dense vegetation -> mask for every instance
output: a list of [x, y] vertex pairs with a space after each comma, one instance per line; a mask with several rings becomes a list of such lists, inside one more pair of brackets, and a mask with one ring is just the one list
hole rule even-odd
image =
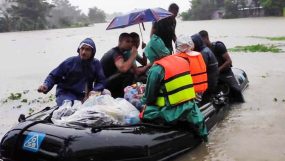
[[45, 0], [6, 0], [0, 7], [0, 32], [18, 31], [35, 30], [54, 28], [74, 27], [87, 26], [93, 23], [101, 23], [106, 21], [106, 16], [105, 12], [95, 7], [89, 9], [89, 13], [86, 15], [82, 13], [80, 9], [76, 6], [72, 6], [68, 0], [52, 0], [51, 4]]
[[[213, 16], [214, 12], [218, 12], [223, 13], [222, 17], [225, 18], [232, 18], [245, 17], [253, 15], [276, 16], [282, 16], [283, 14], [283, 8], [285, 8], [285, 0], [254, 0], [250, 1], [246, 0], [192, 0], [188, 2], [190, 3], [190, 5], [189, 10], [181, 13], [181, 16], [183, 20], [204, 20], [211, 19]], [[262, 10], [263, 14], [260, 14]]]

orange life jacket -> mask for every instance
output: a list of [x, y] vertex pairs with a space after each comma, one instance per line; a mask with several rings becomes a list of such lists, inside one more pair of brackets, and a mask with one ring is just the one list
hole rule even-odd
[[188, 60], [190, 64], [190, 70], [193, 81], [194, 88], [196, 93], [201, 93], [205, 92], [208, 87], [208, 81], [207, 83], [208, 78], [207, 75], [207, 71], [205, 63], [201, 53], [193, 51], [190, 52], [192, 53], [182, 53], [174, 54], [180, 57], [182, 57]]
[[195, 91], [193, 87], [193, 81], [190, 72], [189, 66], [189, 62], [186, 60], [180, 57], [174, 55], [170, 55], [159, 60], [154, 62], [154, 63], [159, 65], [163, 67], [165, 75], [164, 76], [164, 80], [159, 92], [159, 96], [157, 97], [156, 104], [159, 107], [163, 107], [167, 105], [174, 106], [176, 105], [192, 99], [196, 97]]

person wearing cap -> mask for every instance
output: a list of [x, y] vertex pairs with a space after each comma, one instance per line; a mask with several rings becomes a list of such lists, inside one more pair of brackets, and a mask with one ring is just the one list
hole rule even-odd
[[58, 106], [62, 105], [64, 100], [79, 100], [84, 101], [90, 95], [98, 94], [104, 90], [105, 86], [105, 77], [100, 62], [94, 57], [96, 52], [96, 47], [94, 42], [91, 38], [87, 38], [81, 42], [77, 50], [79, 54], [78, 56], [73, 56], [67, 59], [61, 63], [58, 67], [51, 71], [47, 77], [42, 85], [38, 88], [38, 92], [46, 94], [53, 88], [53, 86], [57, 84], [56, 95], [56, 102]]
[[144, 96], [142, 97], [141, 101], [144, 107], [140, 115], [143, 121], [150, 122], [161, 122], [169, 124], [174, 124], [181, 121], [187, 121], [190, 125], [194, 125], [194, 129], [203, 139], [207, 140], [207, 130], [205, 125], [203, 116], [197, 105], [194, 100], [196, 94], [193, 87], [193, 83], [191, 75], [188, 61], [180, 57], [175, 55], [171, 55], [171, 53], [164, 43], [162, 39], [153, 33], [151, 40], [150, 40], [145, 49], [145, 54], [148, 59], [153, 65], [149, 70], [147, 80]]

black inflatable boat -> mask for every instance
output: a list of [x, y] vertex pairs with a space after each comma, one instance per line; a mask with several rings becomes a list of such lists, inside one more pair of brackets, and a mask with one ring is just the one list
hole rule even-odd
[[[141, 124], [129, 126], [115, 126], [86, 128], [82, 127], [72, 128], [57, 126], [51, 123], [50, 118], [54, 108], [47, 108], [27, 118], [23, 115], [19, 117], [19, 124], [12, 128], [2, 139], [0, 147], [0, 160], [7, 161], [103, 161], [107, 160], [118, 161], [126, 161], [135, 160], [139, 161], [156, 160], [168, 160], [173, 158], [178, 155], [194, 148], [203, 141], [188, 129], [181, 128], [184, 126], [171, 127], [169, 126], [161, 126], [150, 124]], [[223, 119], [230, 107], [227, 96], [222, 90], [213, 100], [213, 102], [205, 104], [200, 108], [205, 118], [206, 125], [209, 130], [222, 119]], [[242, 89], [246, 88], [248, 84], [248, 80], [244, 71], [235, 68], [234, 73]]]

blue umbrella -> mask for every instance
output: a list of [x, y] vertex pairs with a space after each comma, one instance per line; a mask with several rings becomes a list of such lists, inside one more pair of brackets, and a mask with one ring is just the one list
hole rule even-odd
[[[108, 26], [106, 30], [121, 28], [125, 28], [125, 27], [133, 25], [142, 23], [144, 29], [143, 22], [152, 22], [156, 21], [156, 22], [173, 15], [172, 13], [164, 9], [160, 8], [153, 8], [155, 9], [150, 9], [136, 10], [129, 13], [125, 15], [119, 16], [114, 18]], [[140, 30], [141, 32], [141, 27]]]
[[172, 16], [172, 13], [164, 9], [160, 8], [153, 8], [155, 9], [150, 9], [136, 10], [125, 15], [119, 16], [114, 18], [111, 22], [107, 28], [107, 30], [119, 28], [122, 28], [136, 24], [142, 23], [145, 22], [149, 22], [158, 21], [165, 18]]

